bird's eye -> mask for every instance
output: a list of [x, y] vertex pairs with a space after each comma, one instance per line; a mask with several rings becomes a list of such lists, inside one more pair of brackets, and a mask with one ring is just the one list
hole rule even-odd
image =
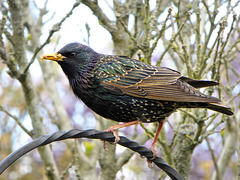
[[71, 52], [69, 55], [70, 58], [74, 58], [76, 55], [76, 53], [75, 52]]

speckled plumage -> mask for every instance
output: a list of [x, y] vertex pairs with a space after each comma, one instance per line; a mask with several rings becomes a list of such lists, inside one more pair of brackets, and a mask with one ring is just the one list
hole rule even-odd
[[[126, 122], [126, 126], [136, 124], [139, 122], [160, 122], [154, 141], [151, 147], [155, 154], [154, 146], [163, 123], [164, 118], [168, 116], [178, 108], [206, 108], [229, 115], [233, 114], [230, 108], [224, 106], [218, 98], [208, 96], [198, 91], [196, 88], [218, 85], [218, 83], [211, 81], [194, 80], [183, 76], [177, 71], [162, 67], [154, 67], [137, 60], [124, 56], [119, 56], [99, 54], [87, 46], [77, 43], [70, 43], [54, 54], [43, 56], [42, 59], [47, 59], [57, 61], [68, 78], [71, 86], [75, 95], [79, 98], [91, 109], [98, 114], [109, 119], [120, 122]], [[125, 125], [120, 125], [107, 129], [114, 133], [117, 140], [120, 140], [115, 131], [120, 128], [125, 127]]]
[[197, 81], [184, 77], [178, 72], [167, 68], [151, 66], [140, 61], [123, 56], [104, 55], [97, 53], [87, 46], [76, 43], [71, 43], [62, 48], [58, 53], [65, 57], [60, 61], [56, 60], [62, 68], [64, 72], [67, 76], [74, 93], [78, 97], [91, 109], [98, 114], [106, 118], [121, 122], [127, 122], [137, 120], [144, 122], [153, 122], [162, 120], [173, 112], [178, 108], [183, 107], [189, 108], [198, 107], [204, 107], [228, 114], [232, 114], [231, 110], [221, 104], [219, 99], [205, 95], [201, 93], [192, 86], [203, 87], [218, 84], [211, 81]]

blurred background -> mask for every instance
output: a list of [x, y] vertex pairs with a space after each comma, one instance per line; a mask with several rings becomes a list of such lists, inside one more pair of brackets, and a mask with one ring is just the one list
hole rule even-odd
[[[57, 63], [51, 62], [39, 62], [41, 55], [55, 52], [70, 42], [78, 42], [88, 45], [98, 53], [125, 55], [159, 66], [164, 66], [180, 71], [183, 75], [191, 78], [217, 81], [221, 84], [216, 87], [206, 88], [200, 91], [219, 98], [228, 106], [233, 108], [235, 114], [231, 117], [203, 109], [182, 109], [173, 114], [167, 119], [159, 139], [158, 147], [159, 153], [166, 161], [180, 172], [187, 179], [239, 179], [239, 130], [240, 58], [240, 32], [239, 1], [207, 1], [203, 0], [197, 1], [181, 0], [177, 1], [143, 0], [95, 0], [91, 1], [57, 0], [35, 0], [12, 1], [0, 0], [0, 30], [1, 40], [0, 53], [1, 57], [0, 64], [0, 160], [4, 159], [7, 155], [21, 147], [35, 138], [61, 130], [69, 130], [73, 128], [86, 129], [94, 128], [99, 130], [103, 130], [111, 126], [112, 122], [96, 115], [74, 96], [69, 86], [68, 81]], [[108, 145], [109, 151], [105, 152], [102, 147], [102, 142], [98, 140], [81, 139], [52, 143], [49, 149], [35, 150], [27, 154], [12, 165], [1, 175], [0, 179], [100, 179], [169, 179], [166, 174], [156, 167], [149, 169], [146, 160], [118, 145]], [[156, 129], [155, 123], [121, 129], [118, 133], [149, 147]], [[20, 78], [21, 72], [28, 78]], [[37, 53], [36, 48], [44, 46]], [[22, 30], [18, 25], [14, 20], [18, 21]], [[21, 16], [13, 14], [19, 12]], [[17, 47], [24, 48], [19, 51]], [[110, 169], [111, 174], [105, 169]], [[37, 129], [40, 125], [42, 130]], [[47, 38], [51, 39], [46, 43]]]

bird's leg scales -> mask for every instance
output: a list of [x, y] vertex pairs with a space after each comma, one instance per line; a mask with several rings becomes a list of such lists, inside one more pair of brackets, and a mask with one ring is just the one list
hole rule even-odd
[[[154, 159], [157, 155], [158, 154], [155, 148], [156, 146], [157, 140], [159, 136], [161, 129], [163, 125], [164, 121], [162, 120], [163, 121], [159, 121], [159, 124], [155, 135], [154, 138], [152, 145], [151, 144], [150, 149], [153, 153], [153, 158], [151, 159]], [[149, 168], [153, 168], [151, 160], [147, 160], [148, 166]]]
[[[109, 128], [103, 131], [110, 132], [112, 132], [115, 138], [115, 142], [113, 143], [116, 143], [120, 141], [120, 137], [118, 135], [116, 131], [119, 129], [124, 128], [122, 127], [127, 127], [133, 125], [139, 124], [140, 122], [136, 120], [137, 121], [132, 121], [120, 124], [119, 124], [112, 126]], [[107, 150], [105, 141], [103, 141], [103, 146], [105, 150]]]
[[161, 129], [163, 125], [164, 121], [162, 120], [163, 121], [159, 121], [159, 124], [155, 135], [154, 138], [152, 145], [151, 144], [150, 149], [153, 153], [153, 160], [157, 155], [158, 154], [155, 148], [156, 146], [157, 140], [159, 136]]

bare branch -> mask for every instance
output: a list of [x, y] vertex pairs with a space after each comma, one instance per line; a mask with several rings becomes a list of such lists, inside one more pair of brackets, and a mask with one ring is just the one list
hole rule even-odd
[[169, 44], [164, 51], [160, 57], [157, 62], [157, 66], [159, 66], [164, 56], [167, 52], [171, 46], [172, 44], [178, 36], [179, 36], [182, 29], [189, 18], [191, 14], [191, 12], [189, 12], [185, 15], [187, 15], [184, 21], [179, 28], [177, 32], [171, 39]]
[[239, 128], [238, 127], [234, 121], [234, 124], [230, 124], [230, 122], [227, 122], [227, 129], [225, 142], [220, 156], [217, 163], [218, 171], [218, 175], [217, 172], [215, 172], [212, 177], [212, 180], [216, 180], [219, 178], [217, 177], [223, 178], [226, 171], [229, 163], [233, 154], [235, 153], [236, 144], [239, 138], [238, 131]]
[[68, 17], [72, 15], [73, 11], [80, 3], [78, 2], [76, 2], [73, 6], [71, 10], [63, 17], [61, 21], [54, 25], [53, 26], [49, 33], [48, 37], [47, 38], [43, 44], [39, 47], [36, 48], [32, 57], [30, 61], [24, 70], [23, 74], [25, 74], [27, 72], [31, 65], [34, 61], [37, 55], [46, 45], [50, 43], [50, 40], [54, 33], [60, 30], [62, 24]]
[[209, 141], [208, 138], [205, 138], [206, 142], [207, 142], [208, 148], [211, 154], [212, 159], [215, 167], [216, 173], [217, 180], [218, 179], [220, 179], [219, 174], [219, 169], [217, 163], [217, 161], [214, 154], [214, 150], [213, 150]]
[[32, 137], [33, 133], [32, 135], [32, 132], [28, 131], [17, 117], [13, 115], [9, 112], [2, 106], [0, 104], [0, 111], [4, 112], [5, 113], [10, 117], [14, 119], [18, 125], [22, 128], [23, 131], [31, 137]]
[[81, 2], [90, 8], [94, 14], [95, 14], [97, 18], [98, 17], [100, 24], [102, 24], [104, 28], [105, 27], [112, 35], [112, 33], [116, 33], [117, 30], [116, 27], [113, 22], [109, 20], [102, 10], [98, 5], [98, 2], [96, 1], [82, 0]]
[[[9, 10], [11, 14], [11, 19], [13, 35], [13, 44], [12, 44], [14, 51], [14, 58], [16, 62], [19, 66], [19, 72], [23, 72], [27, 64], [25, 48], [25, 39], [24, 34], [23, 15], [22, 17], [23, 9], [23, 2], [19, 0], [8, 0]], [[22, 74], [18, 79], [20, 81], [24, 93], [25, 99], [29, 114], [31, 118], [34, 131], [33, 137], [38, 137], [45, 134], [45, 131], [38, 107], [36, 96], [33, 85], [32, 80], [29, 73], [27, 71], [26, 74]], [[45, 166], [46, 173], [49, 178], [55, 179], [59, 179], [59, 175], [52, 153], [48, 145], [46, 147], [39, 149], [40, 154], [42, 159]]]
[[157, 44], [162, 36], [166, 29], [166, 23], [170, 16], [171, 16], [172, 8], [171, 6], [168, 10], [168, 14], [163, 23], [162, 22], [162, 27], [156, 38], [156, 39], [152, 45], [151, 49], [150, 50], [150, 54], [152, 54], [157, 45]]

